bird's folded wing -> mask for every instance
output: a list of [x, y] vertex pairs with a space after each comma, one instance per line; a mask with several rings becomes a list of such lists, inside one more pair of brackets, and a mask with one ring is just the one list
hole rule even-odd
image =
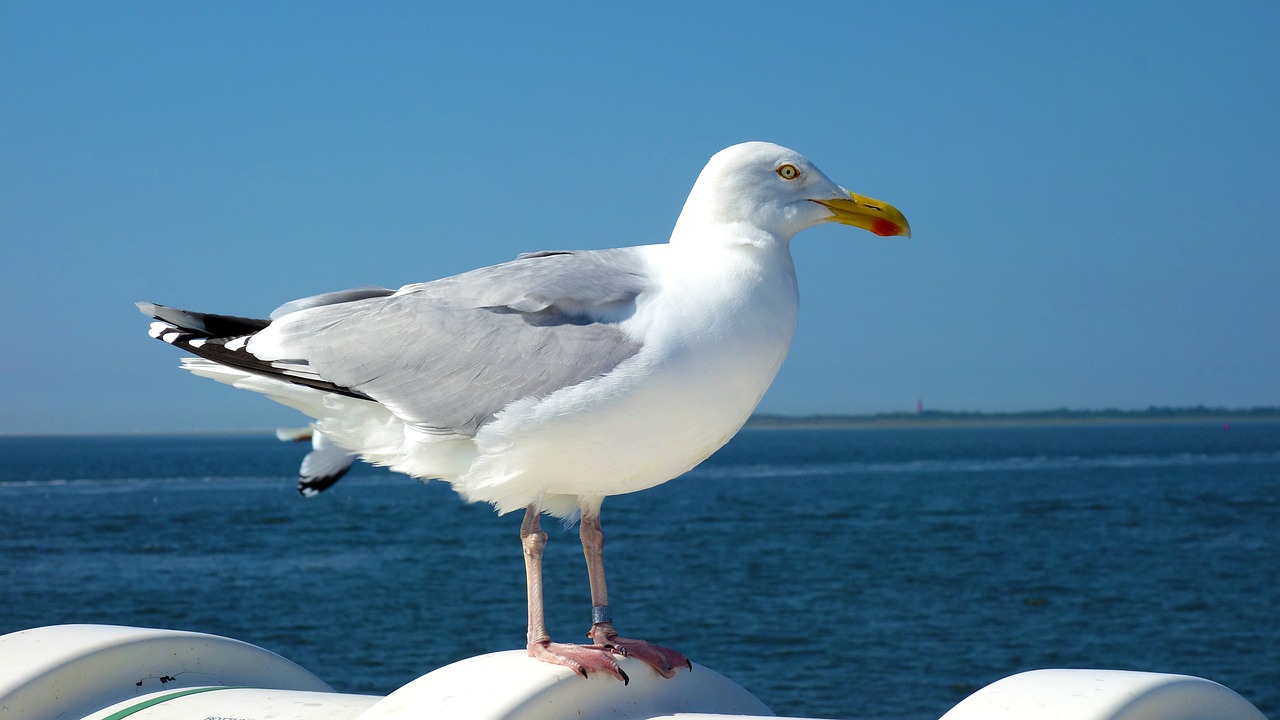
[[385, 296], [393, 294], [395, 290], [377, 287], [363, 287], [316, 295], [291, 301], [282, 305], [272, 312], [269, 317], [274, 320], [287, 314], [312, 307], [344, 303], [367, 298]]
[[638, 252], [627, 249], [578, 253], [545, 253], [429, 283], [407, 286], [393, 294], [313, 307], [286, 314], [249, 340], [249, 352], [292, 376], [309, 375], [379, 401], [407, 423], [427, 432], [469, 435], [510, 403], [524, 398], [539, 397], [607, 373], [640, 350], [640, 342], [624, 333], [617, 324], [634, 310], [636, 298], [650, 285]]

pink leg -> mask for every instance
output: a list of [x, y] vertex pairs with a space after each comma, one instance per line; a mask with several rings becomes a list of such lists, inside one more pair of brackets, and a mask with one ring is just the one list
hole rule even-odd
[[520, 531], [526, 568], [528, 605], [528, 622], [527, 649], [530, 656], [541, 661], [568, 667], [587, 678], [589, 672], [601, 671], [608, 672], [625, 683], [629, 680], [612, 657], [610, 649], [603, 646], [586, 646], [551, 642], [545, 626], [542, 583], [542, 558], [547, 536], [540, 528], [540, 513], [535, 506], [528, 506]]
[[633, 657], [651, 666], [665, 678], [674, 678], [676, 668], [682, 666], [692, 670], [691, 664], [685, 656], [677, 651], [649, 643], [643, 640], [620, 637], [614, 628], [609, 607], [603, 560], [603, 534], [598, 515], [584, 513], [580, 523], [580, 536], [587, 564], [593, 607], [593, 625], [588, 635], [597, 647], [603, 647], [623, 656]]

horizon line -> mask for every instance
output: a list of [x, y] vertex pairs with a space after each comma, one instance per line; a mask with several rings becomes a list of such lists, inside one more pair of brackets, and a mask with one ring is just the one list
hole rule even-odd
[[[1280, 406], [1266, 405], [1238, 408], [1204, 406], [1163, 406], [1151, 405], [1142, 409], [1080, 409], [1064, 407], [1038, 410], [1008, 410], [982, 411], [927, 409], [857, 413], [821, 413], [799, 414], [775, 413], [752, 413], [743, 428], [767, 429], [770, 425], [871, 425], [892, 423], [924, 425], [949, 421], [1041, 421], [1118, 420], [1122, 421], [1161, 420], [1280, 420]], [[0, 438], [71, 437], [135, 437], [238, 436], [275, 435], [275, 426], [268, 428], [104, 431], [0, 432]]]

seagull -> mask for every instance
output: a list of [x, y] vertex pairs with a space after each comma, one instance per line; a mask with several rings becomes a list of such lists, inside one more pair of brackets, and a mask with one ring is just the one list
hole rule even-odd
[[355, 458], [355, 454], [335, 444], [323, 434], [310, 427], [304, 428], [276, 428], [277, 439], [283, 442], [294, 442], [311, 441], [312, 449], [304, 458], [299, 469], [299, 479], [297, 487], [299, 494], [305, 497], [313, 497], [336, 484], [350, 469]]
[[[599, 671], [627, 681], [614, 656], [638, 658], [668, 679], [692, 664], [678, 651], [619, 635], [613, 622], [605, 578], [600, 514], [604, 498], [658, 486], [694, 468], [737, 433], [767, 390], [787, 355], [797, 318], [799, 296], [789, 241], [801, 230], [832, 221], [883, 236], [910, 236], [909, 224], [897, 208], [839, 187], [800, 153], [771, 143], [749, 142], [718, 151], [699, 173], [667, 243], [603, 250], [533, 252], [509, 262], [399, 289], [361, 288], [292, 301], [263, 319], [191, 312], [145, 302], [137, 306], [154, 319], [149, 335], [195, 355], [181, 361], [190, 372], [265, 395], [312, 417], [317, 431], [366, 460], [419, 478], [445, 480], [467, 501], [491, 503], [499, 514], [523, 510], [520, 536], [526, 567], [528, 610], [527, 655], [587, 675]], [[543, 622], [542, 559], [547, 536], [539, 524], [543, 514], [579, 523], [592, 600], [591, 644], [553, 643]]]

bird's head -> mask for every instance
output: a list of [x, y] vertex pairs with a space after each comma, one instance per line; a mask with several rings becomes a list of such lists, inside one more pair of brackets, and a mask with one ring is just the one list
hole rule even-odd
[[861, 228], [882, 236], [909, 236], [910, 228], [903, 214], [891, 205], [853, 193], [834, 183], [804, 156], [787, 148], [764, 142], [748, 142], [727, 148], [714, 155], [704, 168], [691, 191], [673, 236], [674, 242], [684, 233], [696, 233], [707, 225], [738, 226], [746, 236], [760, 232], [787, 242], [798, 231], [826, 222], [836, 222]]

